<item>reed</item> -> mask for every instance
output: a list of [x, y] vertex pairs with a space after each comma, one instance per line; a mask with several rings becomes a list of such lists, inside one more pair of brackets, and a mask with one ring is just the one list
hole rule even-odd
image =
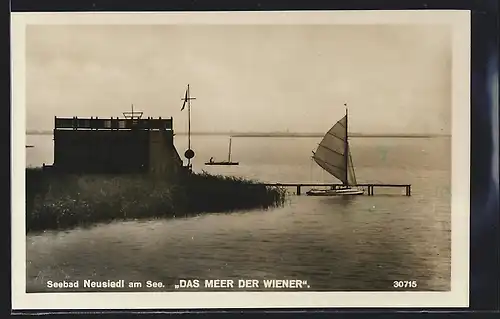
[[175, 180], [144, 175], [64, 175], [29, 167], [26, 171], [26, 224], [28, 232], [55, 229], [65, 229], [73, 227], [90, 225], [101, 222], [109, 222], [115, 220], [145, 219], [182, 217], [195, 214], [232, 211], [256, 208], [265, 209], [283, 205], [286, 193], [284, 189], [262, 185], [255, 181], [239, 178], [205, 174], [189, 174]]
[[207, 211], [205, 212], [228, 211], [238, 209], [248, 209], [257, 208], [266, 209], [284, 204], [286, 192], [283, 188], [266, 186], [256, 181], [235, 177], [219, 175], [213, 175], [206, 173], [188, 175], [186, 181], [182, 184], [184, 187], [184, 192], [189, 200], [187, 203], [187, 210], [193, 212]]

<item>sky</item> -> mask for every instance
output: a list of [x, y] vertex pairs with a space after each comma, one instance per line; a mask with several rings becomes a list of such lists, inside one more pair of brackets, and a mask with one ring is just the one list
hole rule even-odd
[[451, 134], [451, 35], [449, 27], [431, 25], [168, 25], [29, 25], [26, 32], [26, 108], [28, 130], [51, 130], [55, 116], [62, 117], [115, 117], [130, 109], [132, 104], [146, 116], [174, 117], [174, 130], [187, 131], [187, 110], [180, 111], [186, 87], [190, 83], [192, 97], [197, 97], [192, 103], [192, 131], [259, 131], [324, 132], [345, 114], [344, 102], [349, 106], [349, 131], [360, 133], [393, 133]]

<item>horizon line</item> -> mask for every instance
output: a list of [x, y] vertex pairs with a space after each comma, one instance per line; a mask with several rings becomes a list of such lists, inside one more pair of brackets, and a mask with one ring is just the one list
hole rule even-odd
[[[248, 132], [240, 131], [200, 131], [196, 132], [191, 132], [191, 135], [205, 135], [220, 136], [243, 137], [321, 137], [326, 134], [323, 132], [302, 132], [280, 131], [246, 131]], [[370, 133], [352, 132], [348, 134], [351, 137], [448, 137], [452, 134], [434, 133]], [[53, 130], [27, 130], [25, 135], [53, 135]], [[175, 132], [175, 135], [186, 135], [189, 133], [182, 131], [180, 132]]]

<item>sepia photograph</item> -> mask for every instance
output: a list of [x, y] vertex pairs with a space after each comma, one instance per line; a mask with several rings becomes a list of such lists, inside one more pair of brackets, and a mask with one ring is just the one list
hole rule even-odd
[[[469, 118], [468, 39], [469, 15], [461, 12], [399, 12], [231, 13], [125, 14], [20, 14], [12, 19], [16, 37], [13, 48], [14, 153], [13, 241], [18, 259], [26, 265], [13, 266], [14, 297], [30, 298], [39, 307], [55, 292], [67, 301], [86, 297], [102, 304], [102, 296], [115, 295], [114, 308], [123, 308], [163, 300], [149, 293], [175, 295], [167, 307], [210, 307], [196, 296], [208, 296], [217, 308], [242, 306], [244, 293], [254, 293], [254, 306], [291, 306], [300, 299], [303, 306], [372, 305], [396, 292], [394, 305], [468, 306]], [[328, 293], [361, 293], [356, 300]], [[227, 304], [215, 293], [224, 291]], [[122, 292], [137, 293], [137, 298], [127, 297]]]

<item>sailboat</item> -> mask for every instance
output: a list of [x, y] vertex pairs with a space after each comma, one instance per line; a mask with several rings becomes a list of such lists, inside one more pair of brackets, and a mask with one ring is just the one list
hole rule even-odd
[[305, 193], [310, 196], [328, 196], [351, 195], [361, 195], [365, 192], [362, 189], [356, 188], [356, 180], [353, 163], [348, 140], [348, 112], [346, 107], [346, 115], [341, 119], [327, 132], [318, 146], [312, 157], [315, 162], [324, 170], [342, 182], [342, 186], [334, 186], [330, 189], [312, 189]]
[[228, 160], [226, 161], [218, 161], [218, 162], [213, 160], [213, 156], [207, 163], [206, 161], [205, 165], [239, 165], [239, 162], [232, 162], [231, 159], [231, 154], [232, 138], [230, 137], [229, 141]]

